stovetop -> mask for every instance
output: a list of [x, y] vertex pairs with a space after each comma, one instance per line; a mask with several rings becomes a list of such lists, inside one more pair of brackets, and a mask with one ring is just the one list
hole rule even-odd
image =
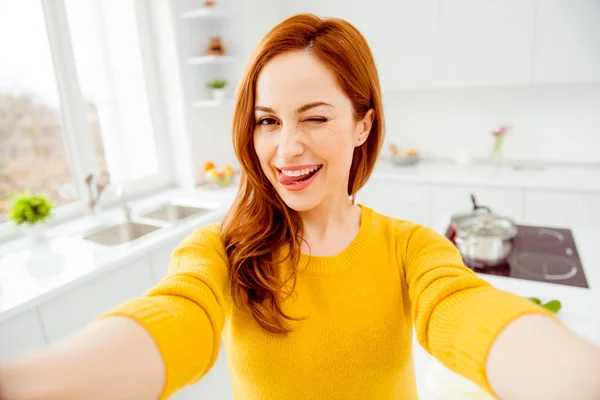
[[[497, 267], [483, 268], [474, 267], [465, 262], [468, 267], [479, 273], [566, 285], [585, 288], [589, 287], [571, 230], [536, 226], [518, 225], [518, 234], [515, 238], [513, 251], [506, 264]], [[452, 230], [449, 226], [446, 234], [447, 238], [452, 238]]]

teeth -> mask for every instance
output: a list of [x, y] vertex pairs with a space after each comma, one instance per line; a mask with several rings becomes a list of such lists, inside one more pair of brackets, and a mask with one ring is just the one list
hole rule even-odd
[[291, 171], [286, 170], [282, 171], [283, 174], [290, 177], [297, 177], [301, 176], [306, 175], [317, 170], [319, 166], [311, 166], [313, 167], [306, 168], [301, 170]]

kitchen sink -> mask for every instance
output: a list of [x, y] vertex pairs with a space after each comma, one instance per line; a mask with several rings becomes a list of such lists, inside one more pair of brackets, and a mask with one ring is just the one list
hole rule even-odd
[[189, 217], [202, 215], [213, 210], [209, 208], [179, 205], [170, 203], [165, 205], [164, 205], [159, 208], [141, 215], [140, 216], [144, 218], [172, 222], [179, 221]]
[[97, 243], [110, 246], [117, 245], [129, 242], [144, 236], [161, 228], [156, 226], [134, 222], [127, 222], [116, 225], [100, 230], [84, 236], [84, 239]]

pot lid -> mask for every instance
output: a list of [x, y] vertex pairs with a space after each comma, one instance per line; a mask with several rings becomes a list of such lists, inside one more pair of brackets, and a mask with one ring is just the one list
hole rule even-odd
[[472, 235], [483, 238], [492, 238], [509, 239], [515, 237], [517, 234], [518, 230], [515, 224], [508, 218], [488, 214], [486, 215], [477, 215], [460, 221], [457, 225], [459, 232], [463, 232]]

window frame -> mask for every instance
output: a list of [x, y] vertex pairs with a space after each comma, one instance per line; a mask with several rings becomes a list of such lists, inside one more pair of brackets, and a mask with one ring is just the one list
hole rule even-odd
[[[41, 2], [60, 103], [61, 128], [71, 173], [79, 198], [70, 203], [55, 208], [51, 224], [61, 223], [82, 216], [87, 212], [90, 198], [84, 179], [90, 174], [99, 175], [99, 164], [94, 149], [92, 135], [87, 119], [86, 103], [80, 87], [65, 1], [61, 0], [38, 0]], [[174, 169], [172, 168], [170, 143], [167, 133], [167, 123], [163, 98], [161, 94], [160, 77], [150, 10], [147, 2], [140, 0], [133, 0], [136, 18], [143, 72], [152, 129], [155, 139], [158, 170], [157, 174], [128, 182], [124, 187], [128, 198], [137, 198], [175, 185]], [[9, 221], [0, 222], [0, 242], [18, 237], [21, 231]], [[106, 190], [100, 200], [100, 208], [109, 208], [119, 202], [114, 190]]]

